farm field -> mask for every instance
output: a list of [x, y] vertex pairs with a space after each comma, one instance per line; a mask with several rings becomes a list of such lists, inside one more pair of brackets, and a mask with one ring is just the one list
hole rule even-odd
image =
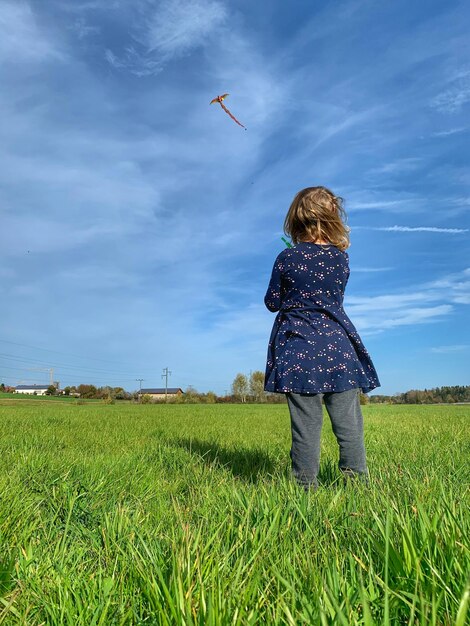
[[306, 495], [290, 480], [290, 429], [287, 405], [114, 405], [6, 400], [0, 406], [0, 625], [151, 625], [358, 624], [462, 626], [467, 623], [470, 591], [469, 442], [470, 406], [362, 405], [371, 484], [343, 486], [338, 470], [336, 445], [325, 409], [319, 491]]
[[[26, 394], [18, 393], [0, 392], [0, 406], [11, 403], [8, 401], [13, 401], [15, 402], [20, 401], [24, 402], [25, 401], [54, 402], [77, 403], [77, 398], [70, 396], [53, 396], [43, 395], [45, 396]], [[100, 402], [99, 400], [91, 399], [87, 399], [86, 402]]]

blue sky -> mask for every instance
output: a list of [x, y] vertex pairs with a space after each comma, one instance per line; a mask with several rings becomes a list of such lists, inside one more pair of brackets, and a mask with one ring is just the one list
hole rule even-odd
[[[303, 187], [324, 184], [343, 197], [351, 231], [350, 276], [343, 305], [373, 359], [382, 385], [370, 394], [392, 394], [414, 388], [469, 384], [470, 335], [467, 324], [470, 299], [469, 213], [470, 7], [465, 1], [376, 2], [372, 0], [268, 2], [208, 0], [3, 0], [0, 9], [0, 112], [0, 376], [5, 383], [48, 382], [47, 368], [54, 367], [54, 376], [62, 385], [88, 383], [137, 389], [141, 377], [145, 386], [160, 386], [163, 367], [171, 368], [170, 385], [225, 393], [237, 372], [264, 369], [267, 343], [273, 319], [262, 303], [274, 259], [281, 249], [282, 222], [294, 194]], [[224, 92], [231, 94], [225, 103], [249, 130], [242, 130], [210, 99]]]

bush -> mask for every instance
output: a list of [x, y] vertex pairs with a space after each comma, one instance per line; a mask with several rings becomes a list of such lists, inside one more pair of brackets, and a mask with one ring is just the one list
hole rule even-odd
[[144, 394], [141, 398], [141, 403], [143, 404], [147, 404], [151, 403], [152, 399], [150, 395], [148, 394]]

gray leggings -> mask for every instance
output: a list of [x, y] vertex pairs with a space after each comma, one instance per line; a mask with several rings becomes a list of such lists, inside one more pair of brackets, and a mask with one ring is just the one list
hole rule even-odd
[[339, 467], [346, 479], [360, 474], [367, 479], [367, 469], [363, 430], [363, 417], [359, 401], [360, 391], [359, 387], [341, 392], [329, 392], [313, 394], [286, 393], [291, 418], [292, 440], [291, 454], [292, 472], [298, 483], [307, 489], [311, 486], [317, 487], [317, 475], [319, 470], [320, 452], [320, 438], [323, 418], [322, 401], [323, 397], [339, 447]]

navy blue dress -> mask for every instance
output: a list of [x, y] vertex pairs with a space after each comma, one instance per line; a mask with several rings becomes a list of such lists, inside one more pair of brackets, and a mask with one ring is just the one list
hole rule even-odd
[[331, 244], [316, 244], [308, 242], [302, 242], [281, 252], [275, 261], [269, 286], [265, 298], [265, 305], [272, 312], [278, 311], [269, 341], [264, 390], [279, 393], [292, 392], [309, 394], [331, 392], [339, 392], [358, 387], [365, 393], [381, 385], [370, 356], [354, 326], [343, 309], [344, 291], [350, 274], [348, 253]]

